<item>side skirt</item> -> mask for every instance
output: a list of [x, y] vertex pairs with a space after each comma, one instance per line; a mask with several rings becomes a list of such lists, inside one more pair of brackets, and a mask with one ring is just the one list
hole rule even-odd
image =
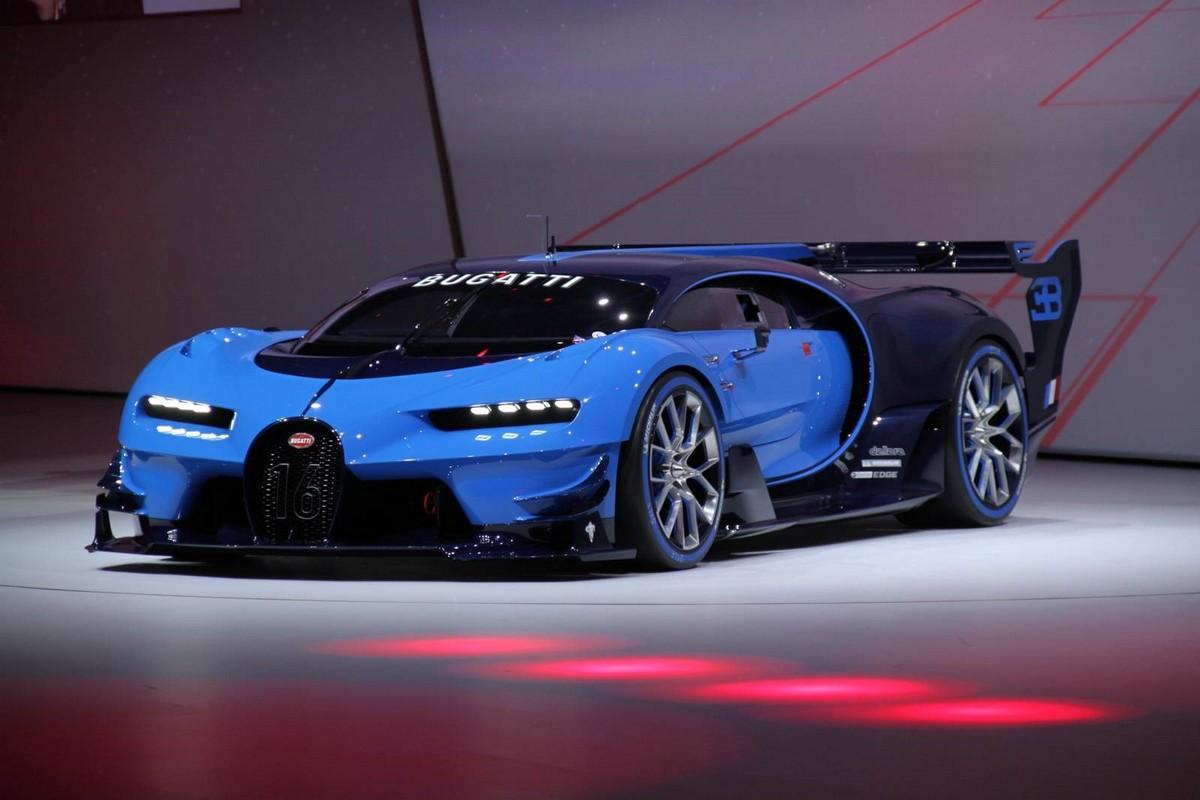
[[890, 515], [913, 509], [920, 506], [938, 496], [940, 492], [907, 499], [890, 505], [870, 507], [830, 514], [813, 516], [807, 515], [793, 518], [736, 527], [725, 526], [726, 532], [722, 538], [726, 540], [737, 539], [763, 534], [791, 527], [798, 527], [830, 522]]

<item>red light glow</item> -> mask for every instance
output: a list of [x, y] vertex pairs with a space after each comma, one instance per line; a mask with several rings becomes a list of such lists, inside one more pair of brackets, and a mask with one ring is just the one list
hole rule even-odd
[[457, 659], [553, 655], [623, 646], [623, 642], [613, 639], [534, 635], [468, 635], [462, 636], [418, 637], [384, 637], [335, 641], [317, 644], [310, 649], [317, 653], [368, 658]]
[[731, 676], [747, 670], [747, 662], [706, 656], [658, 655], [638, 655], [572, 659], [490, 665], [479, 672], [484, 676], [528, 680], [591, 682], [671, 681], [708, 679]]
[[[0, 702], [5, 730], [19, 731], [19, 736], [5, 734], [0, 761], [0, 786], [5, 797], [117, 798], [173, 795], [250, 800], [261, 798], [343, 798], [366, 797], [459, 798], [497, 797], [590, 799], [655, 795], [655, 788], [732, 767], [752, 751], [753, 740], [720, 719], [674, 709], [613, 702], [601, 693], [566, 704], [555, 693], [526, 692], [519, 703], [511, 702], [510, 687], [494, 687], [464, 703], [460, 682], [292, 680], [276, 675], [258, 680], [228, 677], [182, 678], [163, 675], [148, 678], [0, 678]], [[61, 759], [63, 753], [80, 752], [105, 737], [137, 743], [137, 758], [113, 758], [100, 770], [86, 759]], [[338, 735], [314, 736], [314, 731], [334, 731]]]
[[1132, 714], [1129, 710], [1107, 705], [1083, 701], [1030, 698], [970, 698], [966, 699], [841, 709], [831, 717], [836, 721], [888, 726], [921, 727], [1018, 727], [1096, 723], [1123, 718]]
[[833, 675], [778, 678], [710, 684], [689, 688], [682, 693], [684, 699], [718, 703], [785, 705], [792, 704], [845, 704], [913, 701], [963, 692], [963, 687], [952, 684], [922, 680], [878, 677], [844, 676]]

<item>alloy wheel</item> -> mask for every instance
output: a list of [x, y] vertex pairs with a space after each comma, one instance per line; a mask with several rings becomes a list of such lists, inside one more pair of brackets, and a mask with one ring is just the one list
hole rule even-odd
[[706, 532], [715, 524], [721, 498], [721, 481], [719, 440], [713, 420], [701, 398], [691, 390], [682, 387], [669, 395], [656, 410], [651, 423], [653, 427], [647, 467], [652, 509], [660, 533], [678, 550], [686, 552], [699, 547]]
[[994, 509], [1004, 506], [1019, 488], [1025, 459], [1021, 395], [1015, 377], [1001, 359], [990, 355], [979, 360], [971, 369], [964, 384], [960, 400], [963, 455], [967, 478], [977, 498]]

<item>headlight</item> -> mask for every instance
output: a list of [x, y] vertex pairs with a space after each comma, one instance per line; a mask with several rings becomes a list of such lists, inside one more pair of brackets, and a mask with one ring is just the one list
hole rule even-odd
[[139, 411], [149, 417], [177, 422], [196, 424], [231, 430], [236, 415], [233, 410], [210, 405], [202, 402], [174, 398], [158, 395], [146, 395], [139, 403]]
[[429, 412], [429, 419], [437, 429], [448, 431], [484, 428], [507, 427], [553, 423], [565, 423], [573, 421], [577, 415], [580, 405], [579, 400], [564, 398], [556, 399], [514, 401], [435, 410]]

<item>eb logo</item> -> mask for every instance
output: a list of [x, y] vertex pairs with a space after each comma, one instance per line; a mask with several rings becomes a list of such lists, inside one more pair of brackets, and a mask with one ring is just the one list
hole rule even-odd
[[1059, 278], [1055, 276], [1043, 276], [1034, 280], [1030, 288], [1030, 319], [1035, 322], [1041, 322], [1057, 320], [1061, 317], [1063, 309], [1062, 287]]

